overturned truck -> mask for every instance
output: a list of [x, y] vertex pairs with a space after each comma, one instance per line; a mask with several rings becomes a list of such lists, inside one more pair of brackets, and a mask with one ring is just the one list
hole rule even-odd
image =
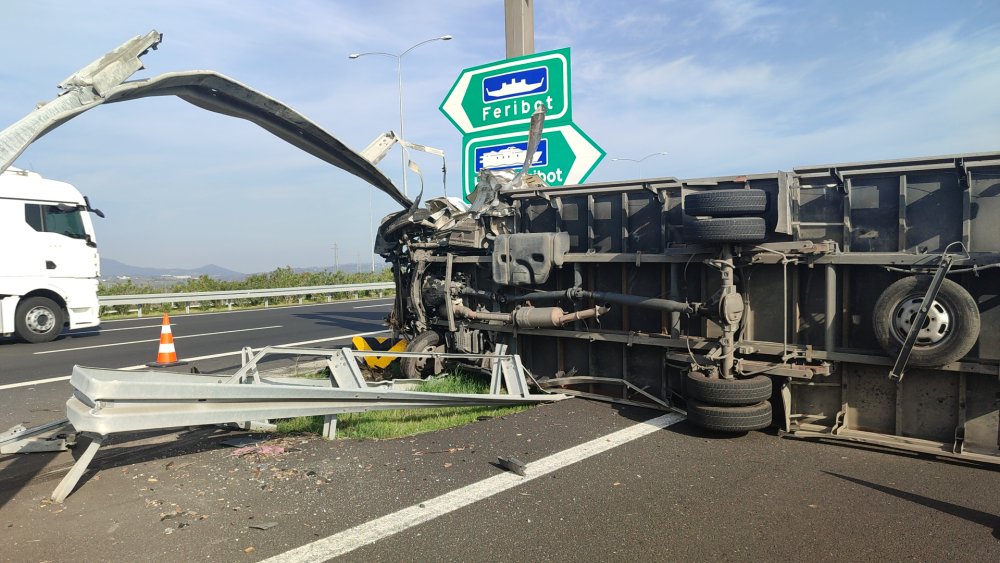
[[[1000, 399], [1000, 152], [873, 162], [800, 167], [788, 172], [680, 180], [672, 178], [548, 188], [527, 173], [504, 177], [484, 171], [469, 205], [440, 198], [385, 218], [375, 249], [392, 264], [399, 290], [390, 324], [410, 339], [409, 351], [488, 352], [501, 344], [519, 355], [542, 386], [683, 408], [693, 423], [710, 430], [742, 432], [776, 426], [788, 436], [855, 441], [996, 463], [998, 458], [998, 403]], [[411, 360], [402, 367], [411, 377], [434, 367]]]
[[[369, 160], [278, 100], [213, 71], [173, 72], [126, 82], [142, 65], [140, 58], [160, 44], [162, 35], [153, 30], [121, 45], [60, 83], [62, 94], [0, 132], [0, 173], [30, 144], [70, 119], [101, 105], [155, 96], [174, 95], [201, 108], [250, 121], [299, 148], [372, 184], [405, 208], [383, 220], [375, 249], [392, 264], [398, 291], [389, 325], [409, 339], [408, 352], [519, 355], [542, 388], [686, 411], [693, 423], [715, 431], [745, 432], [775, 425], [788, 436], [855, 441], [994, 463], [1000, 461], [1000, 228], [1000, 152], [796, 168], [789, 172], [683, 180], [673, 178], [550, 188], [529, 172], [545, 115], [533, 115], [524, 168], [516, 173], [483, 171], [469, 205], [449, 198], [433, 198], [422, 207], [399, 191]], [[411, 377], [435, 371], [443, 355], [403, 357], [402, 370]]]

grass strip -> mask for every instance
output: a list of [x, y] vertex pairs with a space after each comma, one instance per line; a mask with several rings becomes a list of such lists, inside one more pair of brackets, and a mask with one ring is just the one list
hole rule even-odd
[[[516, 405], [499, 407], [451, 407], [416, 409], [398, 409], [337, 415], [337, 438], [348, 439], [376, 440], [404, 437], [469, 424], [485, 417], [495, 418], [525, 410], [529, 405]], [[488, 383], [479, 377], [459, 373], [423, 381], [415, 390], [426, 392], [463, 394], [479, 394], [488, 392]], [[277, 423], [279, 433], [322, 433], [323, 416], [312, 416], [282, 420]]]

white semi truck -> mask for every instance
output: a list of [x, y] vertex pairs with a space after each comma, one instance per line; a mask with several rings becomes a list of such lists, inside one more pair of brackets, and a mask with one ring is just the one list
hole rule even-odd
[[65, 327], [72, 329], [98, 326], [99, 322], [99, 305], [97, 297], [99, 258], [90, 211], [102, 217], [101, 212], [90, 207], [89, 200], [70, 184], [47, 179], [36, 173], [10, 167], [0, 174], [0, 240], [4, 241], [0, 259], [0, 334], [7, 336], [15, 334], [26, 342], [37, 343], [54, 340]]

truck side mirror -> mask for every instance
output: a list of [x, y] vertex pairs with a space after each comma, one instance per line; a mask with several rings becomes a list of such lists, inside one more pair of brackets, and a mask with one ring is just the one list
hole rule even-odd
[[84, 200], [86, 205], [86, 210], [92, 212], [96, 215], [101, 218], [105, 218], [105, 214], [100, 210], [92, 207], [89, 200], [89, 196], [84, 196]]

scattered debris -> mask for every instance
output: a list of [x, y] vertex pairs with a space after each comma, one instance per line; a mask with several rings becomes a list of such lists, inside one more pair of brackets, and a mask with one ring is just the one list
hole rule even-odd
[[525, 476], [526, 464], [518, 459], [511, 457], [506, 458], [501, 456], [502, 457], [498, 457], [498, 463], [507, 470], [511, 471], [520, 476]]
[[241, 457], [248, 454], [253, 453], [257, 454], [259, 456], [270, 456], [282, 454], [286, 452], [286, 448], [282, 446], [266, 445], [256, 445], [254, 446], [247, 446], [238, 448], [231, 453], [230, 456], [237, 457]]
[[231, 447], [239, 448], [251, 445], [255, 445], [265, 441], [267, 439], [263, 437], [247, 436], [243, 436], [241, 437], [233, 438], [228, 440], [222, 441], [220, 445]]
[[253, 524], [249, 525], [249, 529], [268, 530], [277, 526], [279, 522], [267, 522], [265, 523]]

